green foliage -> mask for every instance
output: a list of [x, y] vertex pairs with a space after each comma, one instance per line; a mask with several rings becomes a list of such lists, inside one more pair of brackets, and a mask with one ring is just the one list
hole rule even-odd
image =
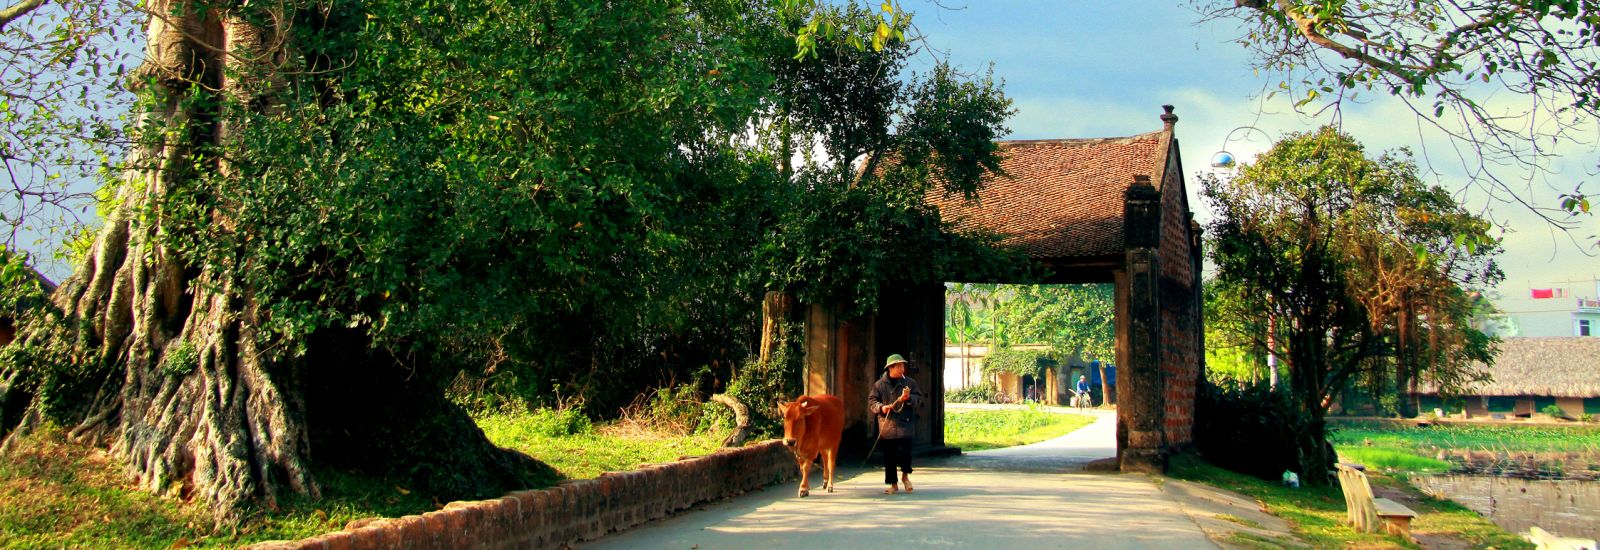
[[1110, 284], [1087, 285], [1022, 285], [954, 283], [946, 290], [952, 300], [947, 310], [947, 342], [983, 342], [990, 346], [1003, 348], [1022, 343], [1050, 345], [1052, 356], [1065, 357], [1079, 354], [1088, 359], [1114, 357], [1114, 289]]
[[531, 434], [546, 437], [563, 437], [584, 434], [592, 431], [592, 423], [581, 411], [575, 408], [562, 408], [560, 409], [537, 409], [522, 419], [523, 424], [522, 429]]
[[985, 381], [979, 384], [952, 391], [948, 391], [945, 395], [945, 401], [951, 403], [994, 403], [997, 389], [994, 383], [989, 381]]
[[777, 325], [771, 355], [765, 362], [754, 356], [746, 361], [733, 375], [726, 392], [731, 397], [746, 405], [752, 418], [752, 438], [757, 439], [779, 436], [782, 432], [782, 418], [778, 414], [777, 405], [795, 398], [800, 394], [804, 359], [802, 326], [780, 321]]
[[1442, 473], [1451, 469], [1452, 464], [1446, 461], [1420, 456], [1407, 452], [1390, 449], [1355, 446], [1336, 446], [1335, 448], [1342, 461], [1357, 463], [1383, 471], [1417, 472], [1428, 473]]
[[1030, 350], [1022, 350], [1015, 348], [1004, 347], [992, 350], [984, 359], [982, 370], [985, 374], [1008, 373], [1020, 376], [1041, 376], [1048, 356], [1045, 352]]
[[0, 47], [8, 59], [0, 72], [0, 135], [3, 139], [6, 170], [0, 171], [8, 192], [6, 207], [0, 211], [0, 242], [16, 244], [22, 231], [42, 232], [49, 240], [79, 236], [90, 221], [82, 213], [95, 204], [95, 182], [114, 178], [128, 142], [122, 131], [131, 97], [125, 85], [139, 49], [126, 45], [143, 43], [134, 2], [88, 0], [55, 0], [47, 2], [7, 2], [7, 10], [21, 9], [0, 22]]
[[1541, 413], [1555, 418], [1565, 418], [1566, 414], [1560, 406], [1553, 404], [1546, 406], [1540, 410]]
[[187, 340], [180, 340], [171, 346], [162, 357], [161, 372], [175, 378], [180, 378], [194, 371], [199, 366], [199, 353], [192, 343]]
[[947, 411], [945, 418], [945, 443], [960, 448], [964, 451], [971, 451], [1031, 444], [1056, 438], [1095, 422], [1094, 416], [1049, 412], [1040, 410], [1037, 405], [1030, 405], [1027, 409]]
[[1566, 452], [1600, 454], [1600, 429], [1584, 426], [1476, 425], [1441, 424], [1424, 427], [1411, 426], [1397, 427], [1392, 425], [1361, 422], [1344, 423], [1330, 438], [1338, 446], [1371, 446], [1399, 449], [1429, 456], [1440, 450], [1483, 451], [1522, 453]]
[[0, 317], [4, 317], [12, 321], [32, 315], [40, 308], [45, 306], [46, 298], [37, 273], [31, 267], [28, 255], [10, 250], [5, 245], [0, 245]]
[[1331, 481], [1324, 466], [1333, 463], [1333, 449], [1324, 436], [1325, 428], [1320, 419], [1313, 416], [1287, 391], [1270, 389], [1265, 383], [1218, 383], [1203, 381], [1196, 390], [1194, 437], [1199, 453], [1212, 464], [1267, 480], [1276, 480], [1284, 470], [1296, 472], [1307, 485], [1324, 485]]
[[[1554, 157], [1557, 143], [1587, 143], [1586, 128], [1600, 119], [1600, 100], [1593, 77], [1600, 69], [1600, 5], [1588, 0], [1368, 0], [1359, 2], [1297, 0], [1292, 2], [1195, 0], [1191, 2], [1214, 17], [1228, 16], [1237, 19], [1243, 31], [1237, 42], [1253, 53], [1259, 68], [1284, 76], [1278, 89], [1296, 99], [1296, 108], [1312, 105], [1318, 112], [1369, 92], [1402, 98], [1423, 122], [1435, 125], [1473, 151], [1475, 180], [1498, 198], [1518, 201], [1537, 211], [1550, 206], [1549, 195], [1533, 195], [1521, 182]], [[1558, 197], [1561, 209], [1573, 215], [1588, 208], [1583, 194], [1576, 190]], [[1541, 212], [1540, 216], [1565, 230], [1579, 227], [1571, 215], [1564, 219]], [[1530, 125], [1533, 119], [1551, 123]]]
[[709, 454], [720, 446], [720, 436], [711, 434], [684, 435], [625, 429], [611, 425], [602, 425], [593, 430], [561, 436], [548, 435], [531, 416], [537, 413], [492, 414], [478, 419], [478, 424], [491, 441], [502, 447], [541, 457], [568, 479], [586, 479], [595, 477], [604, 472], [630, 471], [642, 463], [671, 462], [681, 457]]
[[1253, 358], [1275, 353], [1288, 368], [1292, 394], [1309, 413], [1320, 419], [1331, 396], [1358, 379], [1375, 388], [1411, 387], [1423, 378], [1449, 392], [1481, 377], [1473, 365], [1493, 360], [1495, 340], [1476, 329], [1471, 320], [1482, 309], [1481, 291], [1503, 278], [1493, 259], [1500, 249], [1484, 220], [1460, 207], [1443, 189], [1424, 185], [1405, 151], [1369, 159], [1359, 143], [1329, 127], [1313, 132], [1286, 136], [1252, 166], [1243, 166], [1236, 177], [1202, 176], [1203, 195], [1219, 213], [1207, 232], [1217, 272], [1206, 310], [1222, 348], [1235, 348]]
[[[1014, 112], [992, 75], [965, 81], [951, 68], [941, 64], [925, 75], [901, 74], [911, 49], [900, 43], [875, 52], [851, 48], [819, 50], [816, 56], [795, 59], [782, 49], [772, 62], [775, 72], [773, 123], [763, 129], [762, 139], [783, 164], [788, 181], [783, 204], [775, 209], [774, 234], [760, 246], [756, 257], [768, 288], [789, 291], [805, 303], [842, 303], [858, 314], [875, 310], [877, 297], [885, 291], [963, 278], [1027, 278], [1032, 271], [1021, 251], [999, 249], [994, 235], [959, 232], [923, 200], [928, 193], [975, 193], [983, 175], [999, 169], [998, 149], [992, 142], [1008, 132], [1003, 121]], [[847, 8], [840, 13], [860, 21], [876, 17], [860, 8]], [[812, 156], [813, 147], [825, 153], [824, 160]], [[825, 159], [861, 159], [859, 164]]]
[[[903, 10], [892, 0], [885, 0], [878, 8], [883, 13], [861, 18], [858, 13], [863, 10], [852, 3], [846, 8], [821, 3], [816, 0], [779, 0], [778, 5], [782, 14], [793, 21], [803, 21], [794, 32], [795, 60], [818, 55], [820, 46], [824, 51], [843, 49], [865, 50], [869, 44], [873, 50], [881, 50], [906, 40], [904, 32], [910, 25], [911, 14]], [[847, 8], [857, 13], [847, 12]]]

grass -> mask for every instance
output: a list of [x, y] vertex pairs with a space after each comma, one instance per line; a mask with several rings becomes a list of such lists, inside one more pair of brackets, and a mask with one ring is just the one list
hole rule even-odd
[[958, 447], [965, 451], [972, 451], [1031, 444], [1061, 436], [1094, 422], [1095, 417], [1086, 415], [1053, 413], [1030, 408], [1026, 409], [987, 410], [947, 410], [945, 418], [945, 441], [947, 445]]
[[1352, 422], [1337, 425], [1330, 438], [1335, 445], [1363, 445], [1416, 451], [1451, 450], [1476, 450], [1537, 453], [1555, 452], [1593, 453], [1600, 456], [1600, 426], [1466, 425], [1441, 424], [1424, 427], [1407, 427], [1398, 429], [1375, 423]]
[[1554, 472], [1570, 467], [1581, 468], [1586, 464], [1600, 463], [1600, 426], [1464, 425], [1439, 424], [1423, 427], [1371, 422], [1349, 422], [1333, 430], [1330, 438], [1342, 460], [1358, 462], [1387, 471], [1430, 473], [1450, 471], [1457, 464], [1434, 457], [1459, 457], [1462, 452], [1479, 451], [1528, 457], [1570, 454], [1580, 457], [1576, 463], [1564, 465], [1562, 457], [1548, 460], [1525, 458], [1516, 460], [1538, 462], [1524, 465]]
[[118, 470], [104, 453], [64, 442], [52, 434], [39, 434], [22, 441], [17, 450], [0, 461], [0, 534], [4, 547], [13, 548], [147, 547], [168, 545], [181, 538], [195, 539], [203, 536], [198, 526], [210, 523], [201, 510], [180, 507], [162, 499], [126, 486]]
[[[58, 432], [45, 430], [25, 438], [0, 466], [0, 548], [102, 548], [235, 547], [268, 540], [295, 540], [337, 530], [353, 520], [372, 517], [397, 517], [436, 510], [445, 504], [387, 480], [325, 469], [314, 472], [324, 497], [316, 500], [292, 496], [280, 500], [278, 511], [250, 511], [239, 525], [214, 532], [209, 512], [201, 506], [143, 492], [130, 483], [121, 466], [103, 451], [64, 440]], [[480, 425], [493, 442], [537, 456], [571, 479], [593, 478], [603, 471], [630, 470], [640, 463], [671, 461], [685, 455], [703, 455], [715, 450], [721, 442], [713, 435], [678, 435], [655, 431], [637, 423], [617, 423], [597, 426], [583, 433], [560, 437], [540, 436], [529, 415], [498, 415], [480, 419]]]
[[642, 463], [654, 463], [674, 461], [681, 457], [709, 454], [720, 447], [720, 436], [715, 434], [696, 434], [682, 435], [658, 432], [638, 423], [621, 423], [598, 426], [593, 430], [570, 435], [552, 436], [526, 421], [526, 416], [498, 414], [477, 419], [478, 424], [492, 442], [502, 447], [518, 450], [542, 460], [570, 479], [589, 479], [608, 471], [631, 471]]
[[[1367, 548], [1417, 548], [1414, 543], [1391, 535], [1358, 533], [1342, 523], [1347, 515], [1342, 494], [1337, 486], [1292, 489], [1267, 481], [1215, 467], [1191, 455], [1182, 455], [1172, 459], [1169, 475], [1214, 486], [1255, 498], [1271, 513], [1286, 520], [1299, 538], [1315, 548], [1339, 549], [1352, 547]], [[1417, 499], [1417, 505], [1411, 506], [1419, 515], [1412, 524], [1412, 534], [1422, 536], [1441, 536], [1458, 539], [1478, 548], [1489, 547], [1504, 549], [1532, 548], [1530, 544], [1498, 527], [1475, 513], [1451, 502], [1432, 499], [1422, 495], [1401, 480], [1383, 475], [1370, 475], [1373, 485], [1403, 491]]]
[[1336, 445], [1336, 451], [1342, 461], [1358, 463], [1384, 471], [1395, 471], [1440, 473], [1449, 471], [1453, 466], [1450, 462], [1417, 455], [1410, 452], [1388, 448]]

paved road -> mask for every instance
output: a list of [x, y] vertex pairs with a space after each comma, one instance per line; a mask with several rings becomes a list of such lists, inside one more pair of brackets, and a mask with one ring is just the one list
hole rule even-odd
[[797, 481], [704, 507], [700, 510], [584, 544], [581, 548], [706, 550], [760, 548], [877, 548], [937, 547], [998, 549], [1013, 548], [1218, 548], [1186, 513], [1146, 476], [1082, 473], [1084, 463], [1114, 455], [1114, 415], [1103, 414], [1094, 424], [1057, 439], [1033, 445], [972, 453], [958, 457], [924, 461], [913, 476], [916, 492], [884, 496], [881, 469], [840, 467], [842, 478], [835, 493], [813, 492], [811, 498], [796, 498]]

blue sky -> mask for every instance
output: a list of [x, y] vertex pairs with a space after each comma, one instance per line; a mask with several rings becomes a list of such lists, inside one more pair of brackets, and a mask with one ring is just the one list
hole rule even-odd
[[[1306, 131], [1333, 120], [1296, 114], [1284, 95], [1263, 101], [1262, 90], [1283, 80], [1281, 76], [1254, 72], [1247, 50], [1232, 41], [1237, 30], [1229, 20], [1205, 23], [1183, 0], [1120, 0], [1116, 2], [993, 0], [945, 1], [958, 9], [939, 9], [927, 0], [901, 0], [932, 47], [948, 52], [951, 63], [971, 71], [990, 64], [1019, 111], [1010, 123], [1011, 139], [1073, 138], [1130, 135], [1160, 129], [1160, 105], [1173, 104], [1180, 119], [1177, 127], [1192, 204], [1202, 222], [1210, 218], [1196, 192], [1195, 172], [1205, 170], [1231, 130], [1250, 125], [1263, 131], [1236, 131], [1226, 148], [1247, 160], [1288, 131]], [[1369, 154], [1396, 147], [1410, 147], [1432, 182], [1459, 193], [1458, 198], [1507, 225], [1506, 252], [1500, 259], [1507, 278], [1500, 288], [1512, 310], [1530, 287], [1545, 287], [1556, 281], [1600, 277], [1600, 257], [1591, 256], [1520, 206], [1503, 205], [1470, 187], [1456, 149], [1436, 131], [1424, 127], [1399, 99], [1372, 95], [1345, 107], [1341, 128], [1368, 146]], [[1557, 194], [1587, 180], [1594, 195], [1596, 160], [1600, 158], [1592, 142], [1565, 146], [1553, 177], [1531, 179], [1524, 194], [1543, 204], [1554, 206]], [[1600, 220], [1589, 218], [1580, 236], [1600, 231]]]

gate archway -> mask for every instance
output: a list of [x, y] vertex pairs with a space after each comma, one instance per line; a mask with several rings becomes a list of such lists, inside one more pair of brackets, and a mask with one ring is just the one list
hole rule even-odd
[[[1046, 284], [1113, 283], [1116, 289], [1117, 439], [1119, 466], [1124, 471], [1163, 472], [1169, 453], [1192, 444], [1194, 390], [1202, 373], [1201, 272], [1200, 231], [1190, 211], [1174, 126], [1179, 118], [1165, 105], [1161, 130], [1126, 137], [1006, 141], [997, 142], [1004, 154], [1000, 174], [989, 176], [975, 201], [934, 191], [924, 198], [959, 228], [991, 230], [1047, 268]], [[930, 453], [945, 450], [943, 438], [944, 289], [941, 282], [884, 293], [878, 314], [846, 319], [823, 305], [804, 306], [806, 363], [805, 392], [811, 394], [828, 393], [841, 396], [847, 405], [847, 442], [863, 440], [871, 419], [865, 406], [867, 392], [881, 371], [880, 357], [899, 352], [909, 360], [911, 374], [930, 394], [930, 407], [917, 429], [917, 446]], [[1011, 284], [1024, 281], [962, 281]]]

